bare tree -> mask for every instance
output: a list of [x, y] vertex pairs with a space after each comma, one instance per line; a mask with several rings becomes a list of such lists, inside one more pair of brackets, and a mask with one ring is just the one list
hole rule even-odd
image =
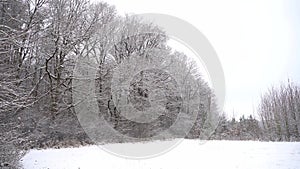
[[278, 88], [271, 88], [268, 93], [265, 94], [261, 99], [261, 103], [259, 107], [259, 113], [265, 133], [269, 139], [274, 140], [288, 140], [286, 141], [294, 140], [298, 140], [300, 135], [299, 134], [299, 127], [300, 123], [299, 118], [299, 107], [298, 109], [299, 101], [299, 87], [293, 83], [288, 80], [287, 86], [283, 84]]

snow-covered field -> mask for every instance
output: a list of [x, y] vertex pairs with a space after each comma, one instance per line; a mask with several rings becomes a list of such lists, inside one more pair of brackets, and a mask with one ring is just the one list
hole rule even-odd
[[236, 168], [263, 169], [300, 169], [300, 142], [267, 142], [245, 141], [209, 141], [202, 145], [197, 140], [184, 140], [182, 143], [170, 151], [160, 156], [148, 159], [138, 160], [126, 159], [115, 156], [107, 152], [96, 146], [92, 146], [76, 148], [55, 149], [41, 150], [32, 150], [23, 157], [22, 162], [25, 168], [26, 169], [90, 169], [121, 169], [125, 168], [132, 169], [184, 169], [201, 168], [232, 169]]

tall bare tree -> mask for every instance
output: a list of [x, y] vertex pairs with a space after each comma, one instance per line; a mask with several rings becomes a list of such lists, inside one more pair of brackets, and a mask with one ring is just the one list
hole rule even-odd
[[261, 101], [259, 108], [259, 113], [265, 133], [269, 139], [274, 140], [284, 140], [288, 141], [293, 140], [299, 140], [300, 135], [299, 130], [300, 123], [299, 118], [299, 86], [293, 83], [288, 80], [288, 84], [283, 84], [278, 88], [271, 88], [266, 94], [262, 96]]

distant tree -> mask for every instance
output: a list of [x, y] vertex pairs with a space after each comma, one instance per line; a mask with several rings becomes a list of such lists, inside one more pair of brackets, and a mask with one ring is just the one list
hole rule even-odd
[[278, 88], [271, 88], [267, 93], [262, 96], [260, 105], [259, 106], [259, 112], [265, 137], [270, 140], [286, 141], [299, 140], [300, 134], [299, 130], [300, 124], [300, 112], [299, 105], [300, 101], [299, 98], [299, 94], [300, 88], [296, 85], [288, 80], [288, 84], [283, 84]]
[[261, 140], [262, 138], [262, 130], [260, 126], [259, 125], [259, 121], [257, 120], [251, 115], [249, 117], [245, 117], [243, 114], [239, 119], [239, 121], [236, 121], [234, 117], [230, 120], [227, 120], [225, 116], [223, 115], [220, 120], [219, 122], [220, 122], [212, 138], [212, 139], [229, 140]]

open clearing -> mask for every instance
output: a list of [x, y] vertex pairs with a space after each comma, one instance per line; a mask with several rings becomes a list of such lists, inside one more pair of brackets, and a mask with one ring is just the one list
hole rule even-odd
[[[231, 169], [235, 168], [250, 169], [256, 168], [257, 169], [300, 169], [300, 142], [269, 142], [247, 141], [209, 141], [203, 144], [196, 140], [184, 140], [182, 143], [170, 151], [162, 155], [148, 159], [136, 160], [118, 157], [107, 152], [96, 146], [91, 146], [75, 148], [52, 149], [42, 150], [31, 150], [23, 157], [22, 162], [25, 168], [26, 169], [79, 169], [95, 169], [106, 168], [119, 169], [123, 168], [134, 169], [174, 169], [193, 168], [197, 169], [202, 168]], [[132, 143], [125, 143], [130, 147]], [[144, 143], [135, 143], [139, 145]]]

